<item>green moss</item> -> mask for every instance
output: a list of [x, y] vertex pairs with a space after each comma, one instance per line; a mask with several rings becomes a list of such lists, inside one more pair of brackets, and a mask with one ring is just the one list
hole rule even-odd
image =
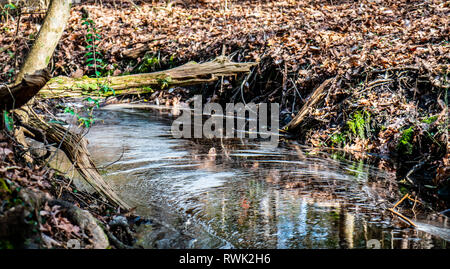
[[52, 78], [49, 82], [49, 83], [53, 83], [64, 84], [65, 82], [63, 78], [59, 77], [54, 77], [56, 78]]
[[143, 93], [152, 93], [155, 91], [150, 87], [142, 87], [141, 89]]
[[85, 83], [81, 84], [77, 83], [76, 86], [76, 87], [80, 88], [85, 91], [88, 92], [93, 91], [98, 89], [98, 84], [96, 83]]
[[362, 111], [357, 111], [349, 118], [351, 119], [347, 121], [347, 126], [353, 135], [354, 135], [361, 138], [361, 139], [365, 139], [369, 137], [371, 132], [370, 126], [371, 116], [369, 112], [364, 110]]
[[333, 146], [340, 145], [344, 143], [345, 143], [346, 137], [346, 135], [342, 133], [337, 133], [333, 134], [330, 138], [330, 140]]
[[142, 61], [136, 69], [136, 72], [139, 73], [146, 73], [154, 71], [160, 66], [160, 62], [158, 58], [158, 57], [152, 55], [146, 54], [142, 60]]
[[427, 118], [421, 121], [424, 123], [430, 124], [436, 121], [438, 117], [437, 115], [433, 116]]
[[11, 191], [7, 184], [3, 178], [0, 178], [0, 191], [5, 192], [9, 194], [11, 194]]
[[413, 127], [410, 127], [406, 129], [402, 132], [397, 148], [398, 152], [402, 154], [406, 154], [408, 155], [412, 154], [413, 149], [413, 145], [412, 143], [414, 135], [414, 132]]
[[20, 188], [18, 187], [14, 187], [11, 182], [6, 179], [2, 178], [0, 178], [0, 201], [2, 201], [2, 210], [5, 211], [10, 208], [14, 207], [14, 206], [22, 204], [24, 202], [19, 198], [19, 194]]
[[12, 243], [8, 240], [0, 240], [0, 249], [14, 249], [14, 247]]

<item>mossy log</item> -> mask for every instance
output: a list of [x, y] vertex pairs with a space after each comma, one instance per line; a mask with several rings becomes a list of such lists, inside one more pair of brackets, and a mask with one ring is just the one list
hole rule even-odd
[[91, 92], [96, 90], [95, 85], [107, 85], [118, 94], [146, 93], [151, 88], [167, 88], [175, 86], [187, 86], [213, 82], [218, 80], [220, 76], [232, 76], [237, 74], [250, 72], [250, 68], [258, 63], [253, 62], [247, 63], [237, 63], [229, 61], [226, 57], [222, 56], [208, 62], [200, 63], [190, 62], [181, 66], [163, 71], [150, 73], [108, 77], [94, 78], [85, 77], [81, 78], [57, 77], [50, 80], [39, 93], [40, 97], [47, 98], [70, 97], [78, 97], [83, 95], [87, 95]]

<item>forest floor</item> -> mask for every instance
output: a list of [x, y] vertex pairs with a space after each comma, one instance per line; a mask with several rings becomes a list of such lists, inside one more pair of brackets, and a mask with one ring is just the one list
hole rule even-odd
[[[260, 64], [246, 77], [227, 78], [220, 83], [193, 89], [192, 93], [201, 90], [206, 100], [221, 102], [280, 102], [282, 123], [288, 123], [305, 104], [310, 94], [327, 80], [332, 79], [326, 90], [326, 94], [318, 105], [309, 108], [309, 117], [300, 127], [288, 130], [295, 139], [314, 147], [339, 148], [359, 156], [378, 156], [377, 165], [396, 174], [399, 182], [438, 209], [447, 209], [450, 204], [450, 183], [448, 94], [450, 69], [450, 4], [444, 0], [414, 1], [393, 0], [389, 1], [364, 0], [358, 1], [288, 1], [228, 1], [228, 9], [219, 1], [175, 1], [170, 5], [148, 1], [104, 1], [102, 5], [89, 1], [73, 6], [66, 30], [50, 63], [53, 76], [61, 75], [75, 77], [94, 76], [96, 71], [102, 76], [149, 72], [162, 70], [192, 61], [203, 62], [224, 54], [237, 62], [256, 61]], [[32, 43], [42, 21], [44, 14], [23, 14], [19, 17], [12, 9], [11, 16], [2, 18], [0, 25], [0, 81], [7, 82], [12, 81]], [[185, 89], [176, 89], [169, 94], [167, 90], [154, 89], [154, 93], [146, 97], [144, 102], [172, 103], [186, 100], [193, 94]], [[89, 64], [89, 33], [87, 29], [96, 33], [99, 65], [95, 68]], [[0, 154], [6, 156], [9, 151], [3, 150]]]

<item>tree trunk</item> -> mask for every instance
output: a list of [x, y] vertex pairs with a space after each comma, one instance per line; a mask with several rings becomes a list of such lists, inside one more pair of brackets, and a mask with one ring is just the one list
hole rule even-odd
[[70, 8], [71, 0], [52, 0], [49, 6], [44, 22], [39, 31], [38, 35], [17, 76], [15, 84], [19, 84], [26, 74], [33, 74], [38, 70], [46, 69], [56, 47], [63, 33], [65, 27], [70, 15]]
[[[34, 43], [21, 68], [14, 84], [0, 87], [0, 112], [20, 107], [32, 99], [47, 82], [50, 77], [46, 69], [61, 36], [70, 15], [70, 0], [52, 0], [48, 10], [43, 24]], [[71, 133], [60, 126], [47, 124], [35, 116], [29, 109], [25, 107], [22, 112], [27, 112], [31, 114], [31, 120], [26, 113], [19, 113], [23, 123], [28, 123], [34, 128], [42, 130], [48, 140], [56, 144], [60, 144], [62, 149], [73, 163], [85, 180], [112, 203], [126, 209], [131, 209], [128, 205], [119, 198], [101, 176], [90, 158], [86, 148], [87, 142], [84, 138], [76, 134]], [[26, 149], [27, 148], [26, 141], [20, 141]], [[36, 135], [34, 138], [40, 141], [40, 137]], [[44, 138], [40, 142], [46, 142]]]

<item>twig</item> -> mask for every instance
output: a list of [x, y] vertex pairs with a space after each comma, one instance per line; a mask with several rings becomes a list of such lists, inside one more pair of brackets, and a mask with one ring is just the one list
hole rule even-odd
[[414, 212], [414, 216], [416, 219], [415, 205], [416, 207], [417, 202], [421, 203], [417, 200], [417, 195], [414, 199], [414, 200], [409, 196], [408, 195], [408, 199], [415, 201], [414, 202], [412, 209], [413, 214]]
[[364, 86], [361, 90], [354, 93], [353, 95], [356, 95], [361, 93], [361, 92], [370, 90], [375, 87], [380, 86], [386, 85], [395, 81], [392, 79], [380, 79], [372, 81], [370, 83]]
[[303, 102], [305, 102], [304, 98], [302, 96], [298, 90], [298, 88], [297, 88], [295, 83], [292, 78], [290, 78], [291, 82], [292, 83], [295, 90], [298, 95], [302, 101]]
[[406, 70], [419, 71], [420, 69], [419, 67], [413, 66], [405, 66], [401, 67], [394, 67], [386, 69], [375, 69], [370, 71], [370, 73], [382, 73], [392, 71], [402, 71]]
[[409, 170], [405, 177], [406, 180], [410, 183], [414, 185], [414, 182], [409, 178], [411, 174], [412, 174], [421, 168], [429, 158], [429, 156], [424, 160], [423, 160], [419, 163], [413, 166], [411, 170]]
[[116, 160], [110, 163], [100, 167], [97, 167], [97, 169], [104, 169], [116, 163], [122, 159], [124, 155], [125, 149], [124, 145], [122, 148], [122, 152], [120, 157]]
[[8, 84], [2, 83], [0, 84], [4, 86], [8, 89], [8, 91], [10, 94], [13, 102], [12, 103], [12, 109], [16, 108], [15, 107], [15, 98]]
[[14, 169], [19, 169], [22, 167], [14, 166], [10, 166], [3, 169], [7, 170], [6, 171]]
[[407, 198], [409, 197], [409, 194], [407, 194], [403, 196], [404, 197], [400, 199], [391, 209], [394, 209]]
[[418, 226], [408, 218], [402, 214], [398, 212], [391, 208], [386, 209], [398, 216], [402, 219], [407, 222], [412, 226], [416, 228]]

